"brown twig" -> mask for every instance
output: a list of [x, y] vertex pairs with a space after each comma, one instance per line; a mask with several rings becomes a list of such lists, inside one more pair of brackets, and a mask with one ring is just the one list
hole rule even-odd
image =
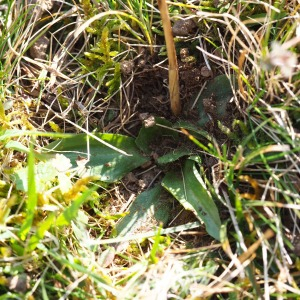
[[158, 5], [161, 15], [162, 23], [165, 36], [167, 52], [169, 64], [169, 89], [172, 113], [177, 116], [181, 113], [181, 106], [179, 88], [179, 84], [178, 67], [176, 54], [171, 25], [167, 7], [166, 0], [158, 0]]

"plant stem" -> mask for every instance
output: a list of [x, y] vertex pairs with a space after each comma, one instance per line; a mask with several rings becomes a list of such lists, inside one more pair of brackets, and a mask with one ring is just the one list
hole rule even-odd
[[181, 113], [181, 106], [179, 88], [179, 82], [178, 69], [177, 60], [174, 42], [171, 25], [167, 7], [166, 0], [158, 0], [158, 5], [161, 15], [162, 23], [165, 36], [167, 52], [169, 64], [169, 88], [171, 107], [172, 113], [177, 116]]

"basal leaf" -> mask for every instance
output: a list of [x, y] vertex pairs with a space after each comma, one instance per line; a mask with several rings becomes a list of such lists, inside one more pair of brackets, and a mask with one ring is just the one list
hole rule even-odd
[[213, 237], [218, 240], [220, 239], [220, 231], [221, 223], [218, 210], [214, 201], [207, 190], [204, 182], [196, 168], [196, 164], [195, 161], [188, 159], [185, 163], [181, 172], [177, 172], [173, 171], [168, 173], [165, 177], [162, 182], [163, 187], [167, 189], [185, 208], [185, 209], [193, 211], [196, 217], [200, 220], [204, 222], [207, 232]]
[[[168, 121], [162, 118], [154, 117], [149, 117], [148, 119], [144, 121], [144, 125], [143, 126], [139, 132], [138, 136], [136, 139], [136, 145], [145, 153], [149, 154], [154, 150], [150, 148], [152, 143], [156, 144], [158, 143], [162, 143], [161, 141], [166, 138], [170, 138], [174, 139], [178, 138], [178, 133], [174, 131], [171, 130], [172, 126], [172, 124]], [[160, 124], [161, 125], [166, 126], [164, 127], [159, 126]], [[166, 127], [170, 127], [170, 129], [166, 128]], [[148, 124], [151, 123], [153, 124]]]
[[154, 225], [158, 225], [161, 221], [164, 225], [168, 221], [171, 208], [171, 203], [163, 194], [163, 189], [159, 186], [157, 186], [152, 189], [144, 192], [139, 195], [131, 205], [129, 209], [129, 214], [119, 221], [116, 227], [116, 232], [117, 236], [124, 236], [131, 233], [132, 234], [136, 233], [137, 230], [143, 231], [142, 228], [152, 230]]
[[177, 122], [176, 122], [173, 127], [177, 129], [181, 129], [182, 128], [187, 130], [187, 131], [198, 139], [204, 139], [208, 141], [212, 141], [212, 138], [210, 134], [206, 131], [200, 128], [202, 127], [198, 126], [197, 126], [193, 124], [186, 121], [181, 120]]
[[123, 154], [115, 150], [93, 138], [89, 138], [84, 134], [79, 134], [69, 138], [53, 142], [44, 149], [48, 151], [51, 150], [57, 152], [61, 152], [70, 159], [73, 167], [76, 167], [80, 160], [84, 159], [88, 160], [85, 166], [84, 176], [99, 176], [99, 180], [106, 182], [113, 182], [118, 180], [135, 168], [136, 168], [149, 160], [149, 158], [143, 156], [138, 149], [133, 138], [121, 135], [113, 134], [94, 134], [99, 138], [106, 143], [120, 150]]
[[158, 158], [157, 161], [158, 164], [165, 164], [173, 162], [184, 156], [191, 155], [193, 151], [185, 148], [178, 148], [180, 149], [176, 149]]

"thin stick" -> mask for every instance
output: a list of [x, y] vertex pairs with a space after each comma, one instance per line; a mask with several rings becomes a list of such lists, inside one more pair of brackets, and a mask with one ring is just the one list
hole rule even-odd
[[169, 89], [172, 113], [177, 116], [181, 113], [181, 106], [179, 88], [179, 82], [178, 69], [177, 60], [171, 25], [167, 7], [166, 0], [158, 0], [158, 5], [161, 15], [162, 23], [165, 36], [167, 52], [169, 64]]

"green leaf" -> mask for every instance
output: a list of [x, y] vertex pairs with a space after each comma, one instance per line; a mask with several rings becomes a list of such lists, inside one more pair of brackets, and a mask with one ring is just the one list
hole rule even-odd
[[203, 221], [206, 227], [207, 232], [213, 237], [218, 240], [220, 239], [220, 231], [221, 223], [218, 210], [214, 201], [208, 192], [204, 182], [196, 168], [196, 163], [192, 160], [188, 159], [185, 163], [181, 172], [169, 172], [164, 178], [162, 182], [163, 187], [167, 189], [187, 210], [191, 210], [199, 220]]
[[[42, 193], [51, 188], [54, 184], [58, 184], [61, 191], [64, 192], [68, 191], [72, 186], [70, 175], [68, 176], [65, 174], [72, 166], [69, 159], [63, 155], [57, 155], [46, 161], [42, 161], [37, 164], [34, 171], [36, 187], [38, 193]], [[28, 186], [29, 178], [27, 175], [29, 166], [17, 171], [13, 175], [14, 179], [16, 183], [16, 189], [23, 191], [28, 191]]]
[[168, 198], [165, 197], [163, 190], [160, 186], [157, 186], [152, 189], [145, 191], [138, 196], [131, 205], [129, 209], [129, 214], [124, 217], [116, 226], [116, 230], [117, 236], [124, 236], [128, 234], [133, 234], [145, 227], [149, 230], [152, 230], [154, 226], [160, 223], [164, 224], [168, 221], [171, 209], [171, 203]]
[[31, 143], [30, 153], [29, 151], [28, 158], [28, 167], [27, 171], [28, 179], [28, 196], [26, 200], [26, 216], [24, 221], [19, 231], [19, 237], [23, 240], [25, 240], [27, 235], [29, 232], [31, 228], [33, 221], [37, 204], [38, 196], [36, 189], [35, 172], [35, 158], [32, 144]]
[[4, 130], [0, 131], [0, 141], [2, 141], [6, 139], [14, 137], [27, 136], [41, 136], [55, 138], [66, 138], [74, 136], [72, 135], [74, 134], [62, 133], [44, 132], [34, 131], [20, 130], [14, 129], [10, 129], [8, 130]]
[[[10, 149], [21, 152], [28, 154], [30, 151], [31, 150], [19, 142], [18, 141], [14, 141], [10, 140], [5, 144], [5, 148]], [[35, 158], [41, 160], [45, 160], [50, 158], [49, 155], [45, 154], [41, 154], [37, 152], [35, 152]]]
[[0, 101], [0, 117], [1, 121], [7, 121], [7, 118], [5, 114], [5, 110], [4, 105], [2, 101]]
[[[106, 182], [114, 182], [121, 179], [121, 178], [132, 170], [147, 162], [149, 158], [143, 156], [138, 149], [133, 138], [121, 135], [113, 134], [95, 134], [95, 136], [105, 142], [107, 145], [104, 144], [93, 138], [89, 138], [84, 134], [79, 134], [67, 139], [56, 141], [47, 146], [45, 149], [54, 151], [61, 152], [70, 159], [73, 167], [77, 167], [77, 162], [82, 158], [88, 159], [86, 161], [84, 175], [87, 176], [100, 176], [99, 180]], [[120, 152], [111, 149], [110, 145], [120, 150]], [[122, 153], [127, 153], [127, 155]]]
[[185, 148], [178, 148], [180, 149], [175, 149], [175, 150], [162, 156], [157, 159], [157, 163], [160, 164], [165, 164], [173, 162], [184, 156], [191, 155], [193, 151]]
[[161, 240], [161, 232], [162, 228], [160, 226], [157, 231], [156, 236], [154, 238], [154, 242], [152, 246], [152, 248], [150, 254], [150, 258], [152, 262], [153, 263], [157, 263], [159, 260], [157, 256], [157, 253], [159, 253], [159, 247]]
[[185, 129], [196, 138], [199, 139], [204, 139], [211, 142], [212, 140], [212, 138], [207, 131], [204, 130], [200, 127], [186, 121], [179, 120], [181, 121], [176, 122], [173, 127], [178, 129], [183, 128]]
[[17, 150], [15, 151], [23, 152], [28, 154], [31, 151], [28, 148], [19, 142], [17, 141], [10, 141], [5, 144], [5, 148], [10, 149]]
[[59, 226], [70, 225], [71, 221], [76, 219], [79, 210], [81, 206], [85, 201], [97, 188], [97, 186], [94, 186], [94, 187], [87, 190], [82, 193], [77, 199], [73, 200], [72, 204], [63, 211], [58, 217], [56, 221], [56, 225]]
[[29, 241], [28, 247], [26, 248], [26, 252], [32, 252], [36, 247], [41, 239], [43, 239], [45, 234], [48, 230], [53, 224], [56, 216], [55, 215], [54, 213], [50, 214], [49, 214], [47, 218], [39, 223], [37, 227], [36, 233], [32, 236], [31, 237]]
[[[161, 143], [161, 140], [166, 138], [170, 138], [175, 140], [178, 139], [178, 133], [174, 131], [172, 131], [172, 123], [171, 123], [165, 119], [156, 117], [151, 117], [147, 120], [145, 122], [146, 124], [152, 122], [154, 124], [148, 125], [143, 125], [136, 139], [136, 144], [144, 153], [149, 154], [154, 150], [152, 149], [151, 148], [151, 144], [154, 143]], [[153, 119], [150, 121], [148, 120], [151, 118]], [[162, 127], [158, 125], [166, 126]], [[165, 127], [170, 127], [170, 129], [169, 129]]]
[[[81, 262], [79, 261], [78, 256], [74, 257], [72, 254], [72, 251], [70, 251], [69, 255], [62, 255], [57, 251], [56, 251], [50, 247], [50, 249], [43, 247], [40, 243], [38, 248], [47, 253], [48, 256], [53, 258], [57, 262], [61, 265], [71, 270], [75, 270], [83, 274], [87, 274], [89, 278], [93, 280], [99, 289], [110, 292], [112, 295], [116, 295], [116, 290], [113, 286], [111, 282], [111, 278], [103, 272], [96, 272], [92, 269], [90, 265], [86, 266]], [[108, 299], [108, 296], [103, 298]]]

